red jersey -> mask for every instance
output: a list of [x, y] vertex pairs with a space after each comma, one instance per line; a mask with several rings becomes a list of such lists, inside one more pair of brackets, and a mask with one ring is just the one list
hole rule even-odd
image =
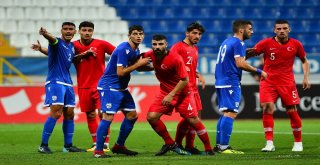
[[[188, 74], [182, 58], [173, 53], [174, 52], [169, 51], [167, 55], [165, 55], [162, 59], [158, 60], [156, 58], [152, 50], [147, 52], [144, 55], [144, 57], [151, 57], [156, 76], [160, 83], [160, 87], [161, 91], [168, 93], [172, 91], [181, 79], [184, 78], [188, 77]], [[182, 89], [179, 93], [188, 93], [190, 92], [190, 88], [188, 85]]]
[[295, 81], [293, 71], [293, 67], [294, 61], [296, 56], [301, 59], [306, 56], [302, 43], [295, 39], [289, 38], [288, 42], [284, 44], [281, 44], [276, 41], [274, 37], [270, 37], [272, 38], [267, 38], [261, 41], [255, 45], [256, 50], [255, 51], [259, 54], [263, 53], [264, 61], [264, 65], [263, 69], [268, 75], [267, 80], [261, 80], [261, 85], [284, 86], [288, 86], [295, 85]]
[[115, 48], [113, 45], [106, 41], [97, 39], [93, 39], [89, 45], [84, 45], [80, 43], [80, 40], [74, 41], [74, 45], [76, 54], [79, 54], [84, 52], [90, 49], [94, 51], [95, 53], [95, 58], [94, 56], [90, 56], [83, 58], [80, 62], [76, 63], [74, 63], [77, 73], [77, 80], [78, 88], [89, 88], [93, 87], [96, 88], [99, 80], [104, 72], [105, 68], [105, 53], [111, 55], [113, 51]]
[[189, 76], [189, 83], [193, 91], [198, 91], [197, 84], [197, 80], [196, 73], [198, 62], [198, 48], [196, 45], [192, 46], [190, 46], [184, 42], [183, 41], [179, 41], [181, 42], [178, 42], [172, 46], [171, 51], [173, 51], [180, 55], [183, 59]]

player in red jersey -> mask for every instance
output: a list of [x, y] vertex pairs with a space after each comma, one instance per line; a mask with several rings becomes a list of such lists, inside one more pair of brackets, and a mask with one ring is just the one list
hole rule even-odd
[[[186, 30], [186, 36], [184, 40], [177, 43], [172, 46], [171, 51], [174, 51], [182, 57], [186, 66], [189, 77], [189, 83], [193, 91], [196, 105], [196, 111], [197, 109], [199, 118], [201, 115], [202, 106], [197, 84], [197, 78], [203, 89], [205, 88], [205, 81], [202, 75], [197, 72], [198, 58], [198, 48], [196, 45], [200, 40], [202, 35], [205, 31], [204, 27], [200, 23], [194, 22], [189, 24]], [[196, 134], [196, 131], [191, 127], [186, 119], [182, 119], [177, 126], [177, 130], [175, 140], [180, 147], [182, 147], [182, 142], [184, 137], [186, 137], [186, 143], [185, 150], [193, 154], [202, 154], [198, 149], [194, 147], [194, 142]]]
[[305, 90], [310, 88], [309, 73], [309, 64], [302, 43], [295, 39], [289, 37], [288, 35], [291, 29], [287, 20], [275, 20], [274, 32], [277, 36], [264, 39], [257, 43], [253, 49], [246, 50], [248, 58], [255, 55], [263, 54], [264, 62], [263, 70], [268, 73], [268, 79], [260, 79], [260, 102], [263, 112], [263, 125], [265, 133], [266, 142], [266, 146], [262, 148], [262, 152], [271, 152], [276, 151], [273, 142], [273, 134], [274, 124], [273, 113], [275, 109], [275, 103], [278, 97], [280, 97], [283, 104], [289, 117], [295, 141], [293, 146], [292, 151], [303, 151], [301, 127], [302, 127], [301, 119], [297, 111], [296, 105], [300, 103], [300, 99], [296, 87], [293, 71], [293, 66], [296, 55], [301, 61], [304, 74], [303, 85], [303, 89]]
[[[93, 140], [93, 144], [91, 148], [87, 149], [87, 151], [94, 151], [96, 146], [96, 134], [98, 123], [96, 117], [96, 108], [100, 114], [100, 102], [99, 95], [97, 89], [97, 84], [105, 69], [105, 53], [111, 55], [115, 48], [113, 45], [106, 41], [92, 38], [94, 30], [94, 24], [91, 22], [85, 21], [80, 23], [79, 28], [80, 39], [73, 42], [75, 49], [75, 53], [78, 58], [74, 62], [75, 67], [77, 72], [77, 77], [78, 91], [80, 107], [81, 111], [86, 113], [87, 120], [89, 131]], [[41, 47], [39, 41], [37, 44], [33, 44], [32, 47], [34, 50], [38, 50], [45, 54], [47, 53], [47, 49]], [[106, 136], [105, 151], [109, 151], [109, 146], [108, 146], [110, 134]]]
[[208, 134], [204, 126], [197, 115], [198, 113], [195, 105], [193, 92], [188, 83], [188, 74], [183, 59], [173, 51], [169, 52], [166, 48], [167, 46], [166, 37], [162, 35], [154, 35], [152, 39], [152, 51], [147, 52], [143, 55], [146, 57], [151, 57], [156, 76], [160, 83], [160, 93], [156, 97], [153, 103], [150, 107], [147, 116], [148, 121], [157, 134], [161, 136], [165, 142], [165, 144], [156, 155], [157, 156], [162, 155], [171, 150], [179, 154], [186, 155], [191, 154], [180, 148], [170, 136], [164, 124], [160, 119], [163, 114], [170, 115], [174, 108], [196, 131], [205, 147], [204, 155], [214, 155], [210, 142]]

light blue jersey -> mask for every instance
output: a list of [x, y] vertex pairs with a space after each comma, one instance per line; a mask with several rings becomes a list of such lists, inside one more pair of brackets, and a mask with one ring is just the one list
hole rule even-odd
[[240, 69], [236, 66], [235, 57], [240, 57], [238, 56], [244, 57], [246, 53], [246, 47], [243, 41], [235, 37], [228, 37], [222, 44], [219, 51], [216, 64], [215, 77], [216, 80], [215, 85], [216, 88], [225, 88], [234, 86], [239, 86], [240, 84], [242, 74], [242, 70]]
[[127, 76], [119, 77], [117, 74], [117, 66], [120, 66], [127, 67], [134, 64], [137, 60], [140, 54], [140, 53], [139, 49], [135, 50], [133, 50], [128, 42], [123, 42], [114, 50], [109, 61], [106, 69], [103, 75], [100, 79], [98, 85], [98, 89], [100, 90], [105, 89], [126, 89], [131, 78], [130, 74], [126, 75]]
[[74, 57], [75, 53], [74, 47], [73, 43], [64, 41], [60, 38], [57, 38], [57, 43], [53, 44], [49, 44], [48, 51], [48, 73], [46, 81], [46, 84], [51, 82], [52, 83], [57, 83], [72, 86], [72, 81], [69, 70], [71, 66], [73, 57]]

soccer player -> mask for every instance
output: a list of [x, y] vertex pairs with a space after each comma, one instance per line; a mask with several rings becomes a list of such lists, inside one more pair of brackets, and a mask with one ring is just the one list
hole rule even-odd
[[223, 41], [220, 48], [217, 58], [215, 74], [215, 78], [216, 80], [215, 84], [216, 92], [218, 100], [219, 111], [224, 114], [219, 118], [217, 125], [216, 142], [215, 151], [220, 153], [229, 154], [243, 154], [243, 152], [232, 149], [229, 143], [232, 132], [233, 127], [233, 123], [237, 115], [241, 98], [241, 83], [242, 70], [250, 72], [255, 72], [260, 73], [263, 79], [267, 78], [267, 73], [259, 69], [255, 68], [248, 64], [245, 60], [246, 51], [246, 47], [243, 41], [250, 38], [253, 33], [252, 22], [245, 20], [235, 20], [233, 23], [233, 30], [234, 36], [230, 37]]
[[202, 154], [209, 155], [214, 155], [210, 142], [208, 134], [204, 126], [198, 116], [198, 112], [195, 105], [193, 90], [188, 84], [189, 79], [185, 64], [181, 56], [174, 51], [169, 51], [165, 48], [167, 47], [166, 37], [162, 35], [154, 35], [152, 39], [152, 50], [144, 54], [145, 57], [151, 57], [156, 76], [160, 83], [160, 93], [156, 97], [149, 109], [147, 116], [147, 120], [156, 133], [164, 139], [165, 145], [154, 155], [158, 156], [162, 155], [171, 150], [182, 155], [190, 155], [190, 153], [180, 148], [176, 142], [171, 138], [169, 133], [167, 130], [165, 125], [160, 119], [163, 114], [171, 115], [174, 107], [180, 114], [196, 132], [203, 143], [206, 151]]
[[105, 137], [113, 119], [115, 114], [120, 110], [122, 111], [125, 117], [122, 123], [117, 141], [111, 150], [113, 153], [129, 155], [136, 155], [139, 153], [137, 152], [129, 150], [125, 147], [125, 142], [131, 131], [137, 119], [137, 114], [134, 101], [130, 93], [127, 88], [130, 80], [130, 76], [131, 72], [142, 66], [148, 65], [149, 59], [147, 58], [142, 58], [138, 47], [142, 42], [144, 38], [144, 31], [142, 26], [134, 25], [129, 27], [129, 31], [128, 35], [129, 41], [121, 43], [114, 51], [112, 54], [106, 69], [98, 84], [98, 90], [100, 95], [102, 115], [103, 116], [97, 130], [97, 145], [94, 154], [94, 158], [107, 158], [109, 155], [104, 154], [103, 148]]
[[293, 66], [296, 55], [301, 61], [304, 74], [303, 83], [303, 89], [306, 90], [310, 88], [309, 73], [309, 64], [302, 43], [295, 39], [289, 38], [290, 26], [288, 20], [276, 20], [274, 26], [274, 32], [276, 36], [264, 39], [257, 43], [254, 48], [248, 51], [248, 57], [255, 55], [259, 55], [263, 53], [264, 62], [264, 69], [262, 69], [268, 73], [268, 80], [260, 79], [260, 102], [263, 112], [262, 118], [266, 142], [266, 146], [262, 148], [262, 152], [271, 152], [275, 151], [275, 147], [273, 143], [273, 138], [274, 122], [273, 115], [275, 108], [275, 103], [278, 97], [280, 97], [283, 104], [289, 117], [294, 137], [294, 143], [292, 151], [303, 151], [302, 138], [302, 126], [301, 119], [297, 111], [296, 105], [300, 103], [300, 99], [296, 87], [293, 71]]
[[63, 114], [64, 118], [63, 122], [64, 144], [63, 152], [81, 152], [86, 151], [76, 147], [72, 145], [72, 140], [74, 132], [74, 115], [75, 97], [72, 85], [72, 80], [70, 76], [69, 70], [74, 56], [74, 45], [70, 42], [76, 32], [75, 24], [71, 22], [63, 22], [61, 30], [62, 38], [57, 38], [48, 33], [47, 30], [41, 27], [38, 33], [47, 39], [49, 43], [48, 56], [48, 69], [49, 69], [46, 81], [45, 89], [46, 91], [45, 106], [50, 106], [50, 111], [49, 116], [45, 122], [42, 134], [42, 141], [40, 146], [38, 149], [39, 153], [51, 154], [52, 152], [48, 146], [48, 142], [51, 135], [55, 126], [56, 122], [61, 116]]
[[[186, 31], [186, 36], [184, 40], [177, 43], [172, 46], [171, 51], [177, 52], [183, 59], [187, 69], [189, 79], [189, 83], [194, 94], [195, 103], [195, 107], [198, 112], [199, 118], [201, 115], [202, 106], [200, 96], [198, 91], [197, 82], [197, 77], [204, 90], [205, 86], [205, 81], [202, 75], [197, 72], [198, 58], [198, 48], [196, 45], [200, 40], [202, 35], [205, 31], [204, 27], [200, 24], [196, 22], [188, 24]], [[193, 154], [202, 154], [198, 149], [194, 147], [194, 143], [196, 132], [190, 125], [186, 118], [183, 118], [179, 123], [177, 127], [176, 135], [175, 140], [182, 149], [182, 141], [185, 136], [186, 138], [186, 143], [185, 150]]]
[[[113, 45], [106, 41], [92, 38], [94, 31], [94, 25], [92, 22], [84, 21], [80, 23], [79, 28], [80, 39], [73, 42], [75, 49], [75, 53], [78, 58], [74, 62], [77, 74], [77, 79], [79, 99], [80, 107], [81, 111], [86, 113], [87, 120], [89, 131], [91, 135], [93, 143], [92, 147], [86, 150], [89, 151], [94, 151], [96, 147], [96, 131], [98, 127], [98, 123], [96, 117], [96, 109], [100, 112], [100, 100], [97, 88], [97, 84], [105, 69], [105, 53], [111, 55], [115, 48]], [[33, 50], [38, 50], [47, 55], [47, 50], [41, 47], [39, 42], [32, 45]], [[109, 143], [110, 131], [106, 138], [104, 146], [104, 151], [109, 151]], [[99, 116], [101, 119], [102, 115], [100, 113]]]

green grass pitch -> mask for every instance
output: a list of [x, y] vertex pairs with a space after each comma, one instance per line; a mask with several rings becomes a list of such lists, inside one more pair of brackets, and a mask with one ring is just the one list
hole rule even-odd
[[[291, 131], [289, 120], [285, 119], [275, 119], [275, 137], [274, 141], [277, 151], [270, 153], [259, 152], [265, 144], [261, 120], [235, 120], [233, 132], [230, 143], [232, 147], [245, 152], [245, 155], [231, 155], [217, 154], [214, 156], [181, 156], [171, 152], [159, 157], [154, 156], [155, 152], [159, 150], [163, 144], [162, 140], [151, 128], [147, 122], [137, 122], [134, 128], [126, 143], [127, 148], [140, 152], [137, 156], [131, 157], [109, 153], [113, 157], [105, 159], [94, 159], [91, 152], [81, 153], [62, 153], [63, 139], [61, 124], [57, 124], [49, 142], [50, 147], [54, 153], [49, 155], [40, 154], [36, 151], [40, 143], [43, 124], [4, 124], [0, 125], [0, 164], [6, 165], [11, 164], [66, 164], [70, 165], [77, 164], [112, 164], [116, 165], [121, 164], [157, 164], [161, 165], [166, 164], [193, 164], [219, 164], [223, 165], [228, 164], [272, 164], [302, 164], [306, 165], [313, 164], [320, 164], [320, 130], [319, 119], [303, 119], [303, 138], [304, 152], [292, 152], [293, 138]], [[92, 145], [91, 138], [86, 123], [78, 123], [75, 128], [74, 145], [83, 148], [87, 148]], [[211, 145], [215, 145], [215, 132], [216, 120], [208, 120], [204, 122], [210, 137]], [[118, 135], [120, 123], [113, 123], [111, 126], [111, 146], [113, 145]], [[166, 122], [167, 127], [172, 137], [175, 135], [176, 122]], [[199, 149], [203, 150], [203, 145], [197, 137], [195, 144]]]

